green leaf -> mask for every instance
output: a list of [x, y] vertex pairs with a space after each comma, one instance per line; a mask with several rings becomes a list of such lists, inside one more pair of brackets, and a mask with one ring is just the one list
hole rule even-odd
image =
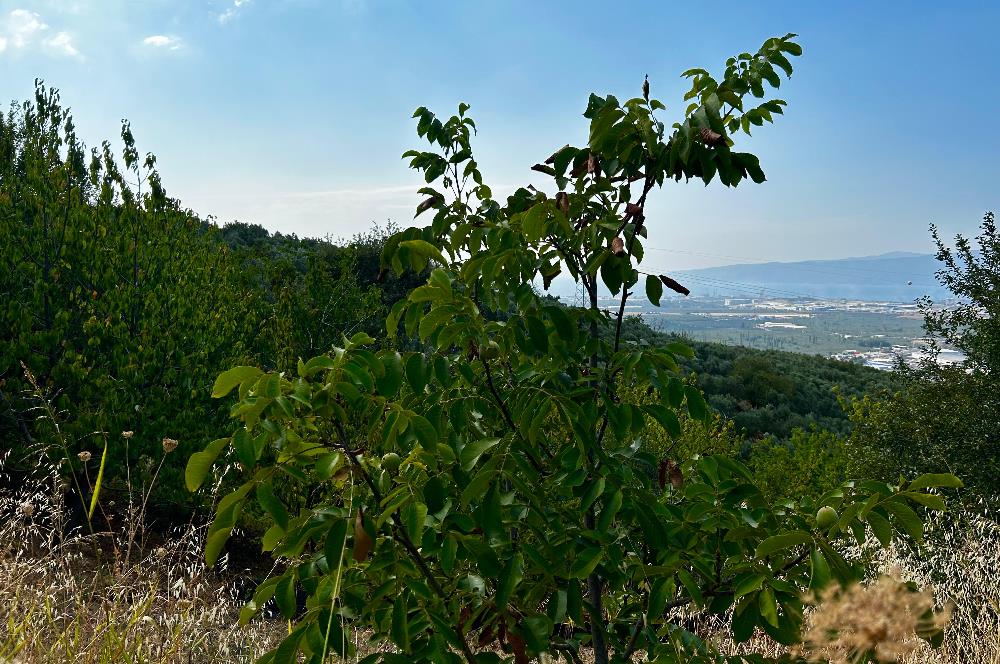
[[206, 542], [205, 555], [206, 564], [210, 567], [214, 566], [215, 562], [217, 561], [223, 547], [228, 540], [232, 530], [232, 526], [215, 531], [209, 535]]
[[549, 349], [548, 334], [547, 329], [542, 320], [534, 316], [526, 316], [525, 321], [531, 342], [537, 352], [543, 355], [547, 354]]
[[590, 547], [576, 555], [571, 567], [569, 574], [570, 578], [585, 578], [589, 576], [600, 562], [603, 556], [603, 550], [599, 547]]
[[463, 447], [459, 457], [463, 470], [470, 471], [478, 462], [481, 456], [487, 451], [499, 443], [501, 438], [489, 438], [468, 443]]
[[424, 525], [427, 514], [427, 506], [421, 502], [411, 501], [403, 508], [401, 516], [405, 527], [411, 538], [418, 546], [421, 541], [423, 532]]
[[647, 275], [646, 282], [646, 292], [648, 300], [655, 306], [659, 307], [663, 291], [663, 287], [662, 283], [656, 275]]
[[438, 437], [438, 433], [429, 420], [419, 415], [410, 415], [409, 422], [419, 443], [426, 450], [431, 451], [436, 450]]
[[910, 500], [935, 511], [946, 511], [946, 502], [939, 496], [934, 494], [908, 491], [901, 494]]
[[496, 464], [489, 463], [478, 471], [463, 491], [461, 495], [461, 504], [468, 505], [474, 501], [481, 498], [485, 495], [497, 473]]
[[693, 386], [685, 386], [685, 393], [687, 400], [688, 410], [692, 418], [699, 421], [703, 421], [707, 420], [709, 412], [708, 407], [700, 390]]
[[755, 552], [755, 558], [764, 558], [776, 552], [799, 545], [810, 543], [812, 542], [812, 536], [808, 533], [802, 530], [798, 530], [769, 537], [761, 542], [758, 546]]
[[276, 587], [274, 598], [279, 610], [283, 617], [289, 620], [295, 615], [296, 609], [296, 599], [294, 579], [294, 575], [290, 572], [286, 572]]
[[410, 651], [410, 640], [409, 625], [407, 617], [407, 609], [405, 595], [398, 595], [393, 604], [391, 627], [391, 634], [393, 642], [399, 647], [401, 651], [406, 652]]
[[774, 627], [779, 627], [776, 598], [772, 589], [766, 586], [758, 595], [758, 605], [761, 615], [768, 623]]
[[513, 555], [508, 561], [501, 576], [500, 583], [494, 602], [498, 609], [502, 610], [507, 603], [513, 591], [521, 581], [523, 577], [523, 555], [519, 552]]
[[660, 404], [650, 404], [643, 406], [643, 410], [652, 416], [656, 420], [669, 436], [676, 438], [680, 436], [682, 432], [681, 426], [676, 414], [671, 410]]
[[235, 388], [256, 378], [263, 374], [263, 371], [256, 367], [248, 366], [238, 366], [224, 372], [218, 376], [213, 387], [212, 394], [212, 398], [220, 398], [225, 396]]
[[753, 601], [752, 598], [748, 598], [741, 608], [734, 613], [732, 620], [732, 626], [733, 638], [736, 643], [742, 643], [750, 639], [757, 624], [760, 614], [758, 603]]
[[322, 355], [311, 358], [305, 365], [305, 374], [303, 377], [308, 377], [321, 371], [332, 369], [336, 367], [336, 361], [332, 358], [326, 355]]
[[346, 555], [346, 542], [348, 531], [348, 521], [345, 517], [334, 520], [326, 536], [323, 549], [328, 565], [331, 570], [337, 569], [342, 563]]
[[287, 529], [288, 525], [288, 514], [285, 505], [274, 495], [271, 483], [269, 481], [258, 484], [256, 493], [258, 501], [261, 506], [272, 518], [277, 525], [283, 529]]
[[251, 469], [255, 466], [257, 459], [256, 450], [254, 442], [246, 428], [242, 427], [232, 436], [232, 442], [238, 458], [244, 469]]
[[189, 491], [194, 492], [201, 486], [222, 449], [230, 442], [230, 438], [220, 438], [206, 446], [205, 450], [192, 454], [186, 467], [185, 476], [185, 482]]
[[596, 499], [603, 494], [605, 487], [605, 478], [599, 477], [590, 483], [586, 490], [582, 495], [579, 509], [582, 511], [587, 511]]
[[680, 569], [676, 574], [696, 606], [701, 607], [704, 605], [704, 599], [701, 590], [691, 573], [684, 569]]
[[603, 533], [608, 531], [612, 521], [622, 506], [623, 502], [623, 495], [621, 490], [616, 490], [610, 499], [606, 502], [601, 511], [597, 525], [597, 530]]
[[915, 512], [909, 506], [898, 500], [891, 499], [883, 502], [881, 506], [891, 513], [895, 519], [897, 527], [901, 527], [904, 532], [916, 541], [921, 542], [923, 535], [923, 522]]
[[810, 571], [809, 589], [814, 592], [820, 591], [829, 583], [831, 576], [830, 567], [826, 560], [821, 549], [815, 549], [810, 553], [811, 573]]
[[420, 353], [413, 353], [407, 358], [405, 366], [405, 372], [407, 380], [412, 390], [418, 394], [423, 392], [428, 380], [428, 373], [425, 368], [424, 356]]
[[430, 258], [442, 265], [447, 265], [447, 261], [437, 247], [424, 240], [416, 239], [412, 240], [405, 240], [399, 243], [399, 249], [409, 252], [411, 257], [419, 257], [419, 261], [411, 264], [415, 269], [415, 271], [421, 271]]
[[735, 601], [746, 595], [760, 589], [765, 579], [764, 575], [760, 574], [751, 574], [736, 584], [733, 592]]
[[871, 528], [876, 537], [884, 547], [888, 547], [892, 539], [892, 529], [888, 520], [877, 511], [870, 511], [866, 517], [866, 521]]
[[964, 485], [961, 480], [952, 474], [948, 473], [929, 473], [920, 476], [913, 480], [908, 486], [908, 490], [912, 491], [927, 488], [937, 487], [956, 488], [962, 488]]

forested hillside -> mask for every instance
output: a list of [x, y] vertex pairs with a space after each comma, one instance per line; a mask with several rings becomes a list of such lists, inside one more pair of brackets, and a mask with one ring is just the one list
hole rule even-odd
[[[804, 662], [801, 647], [825, 653], [832, 636], [813, 636], [809, 617], [868, 589], [892, 555], [917, 567], [916, 544], [945, 539], [939, 514], [947, 505], [995, 502], [997, 329], [1000, 311], [993, 283], [1000, 247], [992, 216], [985, 217], [978, 252], [960, 237], [954, 254], [937, 236], [943, 283], [967, 303], [945, 312], [924, 301], [928, 333], [965, 351], [968, 367], [890, 374], [818, 357], [701, 343], [664, 335], [624, 312], [639, 291], [658, 307], [665, 289], [687, 290], [670, 276], [640, 271], [647, 235], [663, 231], [645, 219], [646, 198], [692, 180], [750, 187], [766, 179], [757, 156], [733, 149], [755, 128], [776, 121], [785, 103], [771, 97], [802, 51], [790, 33], [729, 59], [720, 77], [689, 69], [691, 105], [673, 126], [658, 119], [666, 109], [645, 84], [634, 99], [590, 95], [584, 114], [591, 128], [585, 147], [564, 146], [532, 170], [551, 178], [551, 194], [529, 185], [496, 200], [473, 155], [474, 122], [465, 103], [449, 118], [420, 107], [414, 114], [422, 147], [403, 154], [425, 181], [415, 227], [379, 227], [341, 242], [274, 233], [250, 222], [215, 226], [167, 195], [151, 154], [142, 155], [126, 121], [118, 150], [83, 146], [57, 93], [39, 84], [36, 97], [0, 116], [0, 463], [1, 562], [24, 575], [49, 574], [42, 594], [21, 593], [19, 580], [2, 585], [0, 657], [44, 635], [73, 660], [82, 646], [65, 635], [85, 631], [110, 650], [131, 644], [136, 662], [209, 652], [221, 660], [263, 653], [263, 663], [362, 661], [488, 664], [563, 656], [570, 662], [722, 662]], [[894, 641], [944, 643], [948, 610], [914, 585], [887, 576], [877, 583], [898, 605], [888, 620], [908, 621]], [[543, 292], [564, 269], [587, 294], [583, 306], [566, 306]], [[173, 614], [168, 653], [131, 633], [160, 623], [149, 611]], [[252, 568], [240, 587], [210, 568], [236, 560]], [[233, 638], [236, 623], [264, 626], [260, 644]], [[887, 638], [883, 634], [851, 651], [867, 662]], [[93, 572], [93, 589], [76, 591], [75, 575]], [[617, 298], [612, 309], [599, 306], [599, 287]], [[986, 613], [965, 606], [962, 619]], [[94, 612], [99, 628], [79, 622]]]
[[[0, 342], [0, 434], [20, 449], [30, 449], [47, 423], [36, 418], [40, 398], [52, 399], [71, 452], [100, 452], [108, 439], [110, 477], [149, 454], [163, 437], [180, 440], [180, 452], [165, 466], [156, 495], [186, 502], [179, 485], [183, 457], [223, 431], [227, 413], [209, 396], [213, 377], [233, 364], [255, 364], [287, 372], [298, 360], [324, 352], [358, 331], [380, 337], [385, 313], [420, 282], [419, 274], [397, 275], [380, 267], [380, 254], [392, 229], [377, 228], [341, 242], [271, 233], [254, 224], [232, 223], [219, 228], [200, 219], [163, 191], [152, 156], [142, 160], [128, 125], [123, 126], [121, 164], [109, 149], [92, 153], [76, 139], [71, 118], [54, 93], [40, 88], [36, 102], [15, 109], [0, 125], [3, 154], [0, 190], [3, 202], [0, 290], [3, 294], [3, 337]], [[841, 434], [849, 427], [833, 388], [848, 397], [871, 393], [891, 382], [884, 374], [819, 358], [695, 343], [695, 357], [686, 363], [713, 406], [751, 439], [770, 434], [787, 440], [794, 429], [818, 425]], [[631, 318], [624, 333], [663, 346], [672, 340]], [[123, 430], [142, 432], [127, 448], [118, 438]], [[40, 391], [28, 385], [24, 367], [33, 373]], [[53, 163], [62, 150], [68, 157]]]

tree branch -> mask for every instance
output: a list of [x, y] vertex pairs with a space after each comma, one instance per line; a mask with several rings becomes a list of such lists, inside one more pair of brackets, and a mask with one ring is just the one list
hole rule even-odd
[[[420, 569], [430, 586], [442, 601], [447, 601], [450, 596], [440, 584], [422, 555], [412, 541], [405, 529], [399, 516], [397, 509], [392, 515], [392, 527], [395, 535], [414, 562]], [[349, 459], [354, 467], [358, 469], [377, 502], [381, 505], [382, 499], [381, 492], [371, 476], [361, 463], [359, 459], [348, 443], [346, 434], [340, 421], [335, 421], [335, 427], [340, 438], [340, 448]], [[469, 664], [475, 664], [475, 655], [468, 644], [463, 633], [459, 629], [456, 633], [459, 639], [462, 652]]]

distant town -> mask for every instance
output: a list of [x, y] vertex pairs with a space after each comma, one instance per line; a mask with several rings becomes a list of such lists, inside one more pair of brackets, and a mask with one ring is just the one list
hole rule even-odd
[[[821, 355], [884, 370], [891, 370], [903, 364], [914, 367], [932, 357], [931, 344], [922, 327], [923, 318], [916, 302], [903, 302], [762, 297], [752, 298], [692, 296], [688, 298], [664, 298], [659, 309], [639, 297], [626, 307], [627, 314], [641, 316], [654, 328], [700, 340]], [[942, 348], [936, 357], [939, 363], [956, 363], [964, 360], [962, 353], [950, 348]], [[610, 310], [617, 310], [614, 298], [606, 297], [601, 302]]]

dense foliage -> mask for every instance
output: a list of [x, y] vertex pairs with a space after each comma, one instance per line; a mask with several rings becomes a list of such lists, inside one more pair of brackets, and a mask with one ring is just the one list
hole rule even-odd
[[[105, 440], [109, 442], [108, 478], [124, 481], [126, 457], [136, 471], [149, 466], [136, 462], [160, 456], [163, 437], [180, 440], [179, 462], [165, 465], [158, 487], [160, 498], [188, 500], [182, 486], [180, 458], [218, 435], [226, 420], [225, 409], [209, 398], [212, 380], [227, 365], [251, 362], [278, 369], [294, 367], [296, 351], [322, 353], [346, 330], [373, 324], [383, 307], [381, 291], [360, 285], [358, 261], [363, 252], [321, 243], [267, 237], [259, 244], [234, 240], [246, 228], [219, 229], [202, 221], [164, 193], [152, 154], [140, 157], [128, 124], [123, 124], [121, 160], [116, 159], [109, 142], [90, 152], [78, 139], [69, 110], [61, 106], [58, 93], [38, 85], [35, 99], [0, 115], [0, 436], [20, 450], [51, 445], [51, 434], [32, 414], [39, 402], [24, 379], [25, 368], [33, 372], [45, 396], [53, 401], [69, 441], [70, 467], [78, 465], [76, 453], [89, 451], [96, 466]], [[377, 267], [377, 258], [369, 247], [368, 262]], [[122, 431], [134, 431], [132, 441], [119, 437]]]
[[[922, 528], [916, 509], [944, 507], [930, 487], [959, 485], [951, 475], [925, 475], [909, 483], [846, 483], [814, 500], [771, 502], [744, 467], [725, 455], [667, 459], [649, 452], [651, 434], [681, 437], [682, 417], [704, 422], [710, 415], [701, 391], [686, 382], [678, 360], [692, 355], [685, 345], [635, 346], [622, 342], [625, 305], [641, 279], [642, 243], [648, 232], [644, 211], [647, 195], [670, 180], [719, 179], [724, 186], [765, 179], [755, 156], [732, 150], [738, 135], [782, 112], [781, 100], [760, 101], [801, 49], [787, 35], [729, 60], [721, 80], [700, 69], [690, 70], [692, 103], [670, 130], [656, 116], [665, 106], [648, 94], [626, 101], [592, 95], [585, 113], [591, 127], [586, 147], [565, 146], [533, 169], [553, 177], [554, 194], [525, 187], [499, 202], [481, 176], [470, 145], [475, 126], [464, 104], [447, 120], [420, 107], [417, 130], [431, 148], [404, 154], [427, 181], [417, 213], [434, 212], [430, 226], [399, 232], [386, 243], [383, 265], [399, 274], [432, 268], [426, 281], [393, 307], [385, 323], [391, 339], [402, 330], [423, 347], [402, 353], [373, 347], [375, 339], [361, 332], [285, 374], [241, 365], [219, 376], [213, 393], [222, 398], [235, 391], [236, 431], [191, 457], [186, 476], [192, 490], [202, 485], [219, 456], [240, 462], [246, 482], [219, 502], [205, 554], [215, 560], [247, 505], [259, 504], [271, 521], [262, 545], [287, 565], [259, 587], [244, 616], [248, 619], [272, 598], [292, 624], [287, 637], [265, 662], [324, 661], [329, 653], [352, 654], [347, 628], [362, 627], [396, 648], [364, 659], [392, 662], [498, 662], [503, 648], [520, 664], [543, 652], [578, 659], [585, 646], [599, 664], [629, 661], [638, 650], [657, 662], [718, 661], [713, 649], [672, 618], [670, 609], [686, 606], [725, 616], [731, 611], [733, 637], [743, 642], [758, 628], [785, 644], [800, 642], [803, 590], [859, 578], [864, 564], [844, 558], [845, 546], [865, 540], [868, 527], [885, 545], [897, 534], [919, 540]], [[563, 270], [585, 286], [589, 307], [553, 307], [530, 286], [536, 278], [545, 285]], [[305, 509], [289, 511], [277, 481], [324, 494]], [[664, 288], [684, 289], [666, 276], [644, 275], [646, 294], [657, 303]], [[599, 281], [621, 299], [617, 314], [608, 315], [596, 305]], [[308, 595], [304, 613], [296, 614], [297, 590]]]
[[[108, 143], [91, 153], [76, 138], [71, 116], [54, 91], [40, 87], [33, 103], [17, 105], [3, 118], [0, 190], [3, 315], [0, 336], [0, 436], [19, 450], [50, 443], [51, 434], [31, 414], [38, 398], [28, 393], [21, 362], [33, 371], [62, 414], [72, 453], [90, 450], [96, 466], [105, 435], [109, 440], [108, 480], [112, 487], [124, 477], [124, 460], [147, 471], [163, 437], [179, 439], [182, 453], [167, 460], [153, 500], [187, 501], [180, 487], [179, 464], [189, 450], [225, 429], [225, 411], [207, 397], [215, 374], [234, 363], [253, 363], [279, 370], [294, 369], [297, 358], [325, 352], [345, 333], [380, 334], [388, 309], [424, 280], [421, 275], [380, 270], [379, 260], [384, 242], [394, 228], [376, 228], [342, 243], [271, 233], [257, 225], [235, 222], [219, 228], [196, 217], [164, 193], [150, 154], [140, 164], [129, 126], [123, 126], [121, 168]], [[794, 428], [816, 425], [843, 433], [847, 418], [836, 406], [835, 386], [850, 396], [870, 393], [885, 374], [791, 353], [767, 353], [691, 341], [696, 357], [679, 359], [685, 372], [693, 371], [711, 406], [736, 423], [729, 446], [746, 457], [752, 449], [736, 439], [772, 435], [788, 441]], [[664, 346], [678, 340], [650, 329], [639, 319], [629, 318], [621, 331], [622, 341]], [[777, 375], [782, 389], [758, 389]], [[127, 455], [121, 431], [135, 431]], [[614, 326], [603, 323], [602, 334], [614, 336]], [[689, 427], [684, 436], [700, 440]]]
[[819, 428], [846, 435], [851, 425], [841, 404], [842, 400], [895, 389], [903, 383], [899, 376], [860, 365], [786, 351], [764, 350], [691, 340], [652, 329], [637, 317], [629, 317], [623, 326], [622, 337], [625, 342], [659, 345], [680, 341], [694, 349], [694, 357], [680, 360], [684, 370], [692, 373], [711, 407], [735, 423], [737, 431], [753, 440], [770, 436], [788, 440], [796, 429]]
[[1000, 489], [996, 479], [1000, 473], [1000, 376], [1000, 241], [992, 212], [985, 216], [975, 245], [959, 234], [953, 249], [945, 245], [932, 227], [941, 266], [936, 278], [954, 295], [958, 305], [945, 308], [935, 307], [930, 300], [924, 300], [925, 325], [936, 347], [942, 342], [963, 351], [968, 358], [963, 366], [939, 366], [932, 358], [920, 368], [906, 372], [906, 383], [888, 397], [873, 395], [853, 401], [851, 415], [853, 430], [849, 443], [855, 449], [856, 465], [887, 479], [903, 473], [920, 472], [928, 468], [948, 469], [962, 478], [974, 495], [995, 500]]

